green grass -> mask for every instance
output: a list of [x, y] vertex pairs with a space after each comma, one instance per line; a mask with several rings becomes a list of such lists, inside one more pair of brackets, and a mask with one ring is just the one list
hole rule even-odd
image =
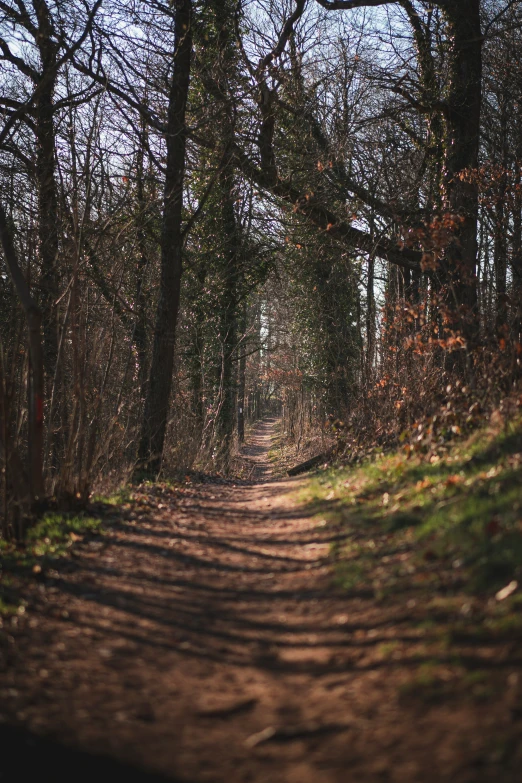
[[399, 687], [399, 695], [402, 699], [407, 700], [414, 698], [429, 703], [442, 701], [447, 695], [448, 688], [438, 675], [438, 662], [426, 662], [421, 665], [410, 679]]
[[474, 703], [487, 702], [500, 696], [503, 689], [497, 679], [492, 672], [483, 670], [466, 671], [456, 662], [450, 670], [441, 668], [440, 663], [436, 658], [429, 661], [422, 663], [409, 679], [401, 684], [398, 689], [400, 699], [404, 701], [419, 701], [425, 704], [435, 704], [452, 700], [465, 700]]
[[72, 515], [56, 513], [47, 513], [34, 527], [29, 530], [27, 537], [27, 548], [36, 558], [46, 556], [59, 557], [64, 555], [73, 543], [89, 533], [100, 533], [101, 522], [99, 518], [81, 515]]
[[87, 515], [58, 513], [47, 513], [28, 533], [24, 547], [13, 543], [0, 540], [0, 617], [5, 618], [22, 613], [25, 609], [25, 603], [21, 596], [24, 582], [29, 577], [37, 576], [45, 569], [61, 558], [66, 557], [74, 543], [80, 541], [87, 535], [103, 533], [101, 519]]
[[345, 525], [347, 542], [331, 552], [337, 561], [337, 583], [350, 588], [362, 581], [373, 584], [377, 592], [397, 591], [407, 582], [435, 586], [442, 580], [464, 580], [469, 591], [494, 591], [522, 574], [522, 418], [506, 424], [502, 432], [485, 429], [441, 452], [428, 458], [418, 455], [408, 456], [402, 451], [387, 455], [377, 455], [360, 466], [332, 469], [318, 474], [309, 481], [304, 498], [321, 516]]
[[267, 455], [267, 459], [271, 463], [274, 473], [283, 475], [285, 472], [285, 453], [287, 449], [287, 446], [285, 438], [281, 428], [281, 423], [279, 420], [274, 426], [270, 442], [270, 448]]
[[[25, 607], [24, 603], [18, 601], [16, 598], [10, 599], [0, 594], [0, 618], [7, 618], [15, 616], [25, 611]], [[3, 586], [0, 581], [0, 589], [1, 591]]]
[[274, 465], [279, 461], [282, 455], [282, 441], [280, 435], [277, 435], [271, 438], [271, 447], [268, 452], [267, 457], [269, 461]]
[[101, 503], [112, 506], [118, 507], [132, 501], [132, 486], [126, 485], [109, 495], [101, 495], [97, 494], [92, 496], [91, 500], [96, 503]]

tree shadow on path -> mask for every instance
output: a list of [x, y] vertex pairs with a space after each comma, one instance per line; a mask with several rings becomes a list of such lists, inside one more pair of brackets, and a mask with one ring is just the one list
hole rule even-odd
[[69, 748], [52, 739], [38, 736], [25, 728], [10, 726], [0, 726], [1, 763], [0, 774], [0, 783], [25, 783], [34, 780], [40, 783], [101, 783], [105, 781], [120, 781], [126, 783], [189, 783], [188, 781], [148, 772], [107, 757]]

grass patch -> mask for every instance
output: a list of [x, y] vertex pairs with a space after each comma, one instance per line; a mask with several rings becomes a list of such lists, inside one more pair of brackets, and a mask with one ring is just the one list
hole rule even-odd
[[367, 569], [363, 563], [345, 560], [340, 562], [336, 569], [336, 573], [334, 581], [335, 585], [348, 590], [352, 589], [362, 582], [367, 573]]
[[399, 695], [403, 700], [418, 699], [424, 702], [431, 703], [442, 701], [446, 695], [447, 688], [444, 682], [438, 675], [438, 667], [437, 663], [427, 662], [420, 666], [414, 675], [406, 682], [399, 687]]
[[[22, 601], [18, 600], [14, 597], [10, 599], [5, 595], [0, 595], [0, 618], [4, 619], [16, 616], [24, 612], [25, 610], [25, 605]], [[3, 591], [3, 586], [0, 581], [0, 591]]]
[[499, 697], [502, 692], [502, 685], [491, 672], [482, 670], [468, 671], [459, 671], [460, 666], [451, 671], [438, 661], [434, 660], [423, 663], [411, 677], [400, 685], [398, 690], [400, 700], [409, 702], [416, 701], [428, 705], [436, 704], [451, 700], [463, 700], [478, 703], [488, 702]]
[[121, 506], [132, 501], [132, 493], [133, 489], [130, 485], [126, 485], [109, 495], [95, 495], [91, 498], [92, 502], [104, 504], [117, 507]]
[[295, 443], [290, 443], [282, 430], [281, 422], [279, 420], [274, 426], [274, 430], [271, 439], [271, 444], [267, 456], [272, 468], [272, 475], [279, 478], [284, 477], [288, 469], [294, 465], [296, 460], [296, 447]]
[[27, 540], [27, 549], [37, 558], [48, 556], [56, 558], [65, 555], [74, 542], [79, 541], [85, 534], [100, 533], [101, 519], [85, 515], [72, 515], [57, 513], [47, 513], [33, 528], [28, 531]]
[[271, 446], [268, 452], [267, 457], [268, 461], [274, 466], [283, 458], [284, 446], [282, 435], [280, 433], [280, 426], [279, 424], [274, 427], [274, 434], [271, 438]]
[[[404, 589], [407, 584], [431, 586], [464, 582], [471, 593], [493, 592], [512, 580], [522, 579], [522, 421], [520, 417], [499, 431], [485, 429], [460, 442], [453, 443], [450, 450], [426, 457], [418, 455], [408, 456], [402, 451], [387, 455], [379, 454], [358, 467], [332, 469], [318, 474], [309, 481], [304, 498], [321, 516], [346, 527], [348, 541], [334, 552], [337, 563], [337, 584], [353, 587], [361, 580], [374, 585], [375, 591]], [[358, 549], [353, 546], [354, 535], [359, 541]]]
[[81, 514], [70, 514], [51, 512], [46, 514], [36, 525], [29, 530], [24, 547], [0, 539], [0, 617], [6, 618], [21, 614], [25, 611], [25, 602], [22, 597], [27, 579], [36, 577], [59, 560], [67, 556], [72, 546], [88, 535], [99, 535], [103, 533], [101, 520], [95, 517]]

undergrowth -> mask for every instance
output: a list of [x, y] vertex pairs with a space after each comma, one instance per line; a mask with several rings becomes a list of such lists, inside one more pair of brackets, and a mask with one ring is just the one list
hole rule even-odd
[[347, 528], [348, 538], [334, 553], [337, 561], [336, 578], [338, 583], [349, 588], [362, 583], [373, 588], [377, 595], [401, 590], [407, 582], [431, 584], [463, 585], [468, 592], [494, 591], [522, 576], [522, 418], [519, 413], [514, 419], [482, 428], [469, 437], [455, 442], [444, 453], [427, 456], [402, 449], [388, 455], [376, 454], [358, 467], [333, 468], [317, 475], [309, 484], [306, 498], [319, 512]]
[[87, 536], [103, 534], [101, 518], [84, 514], [72, 514], [49, 512], [33, 527], [28, 531], [26, 540], [23, 546], [0, 539], [0, 618], [4, 618], [25, 612], [26, 603], [20, 593], [21, 582], [29, 576], [38, 576], [49, 567], [68, 555], [71, 548], [75, 543], [80, 542]]
[[[478, 704], [503, 698], [517, 716], [522, 708], [517, 689], [521, 678], [512, 652], [522, 644], [522, 496], [521, 477], [522, 455], [522, 417], [519, 413], [507, 422], [497, 418], [471, 435], [456, 440], [441, 453], [421, 454], [404, 448], [388, 454], [374, 454], [358, 466], [330, 468], [308, 479], [303, 498], [335, 542], [331, 546], [334, 586], [349, 598], [367, 600], [390, 616], [390, 629], [399, 617], [406, 633], [392, 633], [379, 645], [378, 658], [395, 666], [408, 662], [400, 674], [396, 671], [397, 699], [424, 705], [453, 702]], [[506, 668], [490, 666], [491, 660], [503, 659]]]

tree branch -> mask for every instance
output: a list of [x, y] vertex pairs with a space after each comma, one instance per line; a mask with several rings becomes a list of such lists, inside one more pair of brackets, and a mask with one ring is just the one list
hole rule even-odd
[[506, 6], [499, 12], [496, 15], [485, 27], [483, 36], [485, 37], [491, 28], [514, 6], [520, 3], [520, 0], [509, 0]]
[[306, 5], [306, 0], [296, 0], [296, 8], [294, 12], [286, 21], [282, 29], [277, 43], [275, 47], [261, 59], [256, 70], [259, 76], [272, 61], [282, 54], [290, 37], [294, 30], [296, 24], [299, 20], [303, 13]]
[[258, 168], [238, 146], [234, 144], [233, 151], [237, 165], [247, 178], [254, 182], [261, 188], [273, 194], [292, 206], [295, 212], [306, 217], [318, 228], [328, 233], [331, 238], [345, 243], [362, 252], [371, 253], [400, 266], [410, 269], [419, 269], [422, 253], [408, 248], [401, 249], [396, 242], [382, 238], [377, 241], [367, 233], [344, 221], [339, 221], [337, 216], [323, 204], [314, 197], [300, 192], [288, 181], [278, 180], [273, 182], [270, 175]]
[[374, 7], [393, 4], [397, 3], [397, 0], [316, 0], [317, 3], [327, 10], [349, 10], [361, 7]]

